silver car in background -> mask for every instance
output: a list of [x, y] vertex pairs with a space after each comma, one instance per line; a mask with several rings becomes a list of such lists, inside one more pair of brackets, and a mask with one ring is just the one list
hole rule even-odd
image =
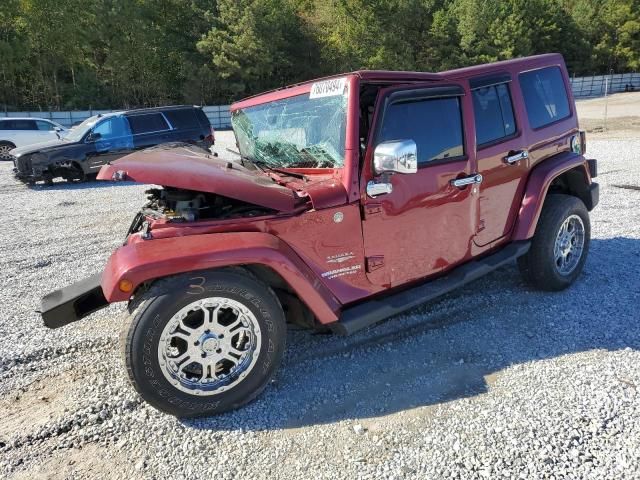
[[0, 160], [11, 160], [10, 151], [15, 148], [62, 138], [70, 131], [58, 123], [46, 119], [31, 117], [7, 117], [5, 118], [0, 118]]

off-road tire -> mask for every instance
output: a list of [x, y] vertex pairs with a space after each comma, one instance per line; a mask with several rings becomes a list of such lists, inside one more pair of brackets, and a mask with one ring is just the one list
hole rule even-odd
[[[281, 361], [285, 349], [286, 325], [283, 310], [277, 297], [272, 289], [241, 268], [210, 271], [201, 271], [169, 277], [155, 282], [145, 291], [130, 301], [128, 318], [123, 327], [120, 338], [121, 350], [130, 381], [142, 398], [157, 409], [178, 417], [193, 417], [218, 414], [235, 409], [252, 401], [264, 390], [274, 375]], [[174, 314], [195, 300], [207, 298], [211, 296], [228, 298], [241, 303], [253, 313], [260, 326], [261, 347], [254, 366], [239, 383], [227, 390], [214, 395], [200, 396], [184, 392], [170, 383], [161, 369], [158, 357], [158, 351], [161, 333]]]
[[[535, 232], [529, 252], [518, 259], [518, 266], [525, 281], [536, 288], [547, 291], [560, 291], [570, 286], [580, 274], [582, 270], [587, 257], [590, 241], [590, 222], [588, 212], [584, 204], [578, 197], [562, 194], [549, 194], [545, 199], [544, 205]], [[584, 244], [579, 262], [571, 272], [565, 275], [561, 274], [556, 265], [554, 251], [555, 242], [563, 222], [572, 215], [579, 216], [584, 226]]]
[[13, 143], [5, 141], [1, 141], [3, 142], [0, 142], [0, 161], [4, 161], [11, 160], [11, 157], [8, 152], [12, 149], [16, 148], [16, 147]]

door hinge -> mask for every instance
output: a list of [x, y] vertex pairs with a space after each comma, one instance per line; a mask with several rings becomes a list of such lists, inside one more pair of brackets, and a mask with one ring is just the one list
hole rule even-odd
[[384, 266], [384, 256], [372, 256], [366, 258], [366, 271], [369, 273], [380, 268]]
[[373, 215], [381, 213], [382, 209], [382, 205], [379, 203], [368, 203], [364, 205], [363, 210], [363, 219], [365, 220], [369, 217]]

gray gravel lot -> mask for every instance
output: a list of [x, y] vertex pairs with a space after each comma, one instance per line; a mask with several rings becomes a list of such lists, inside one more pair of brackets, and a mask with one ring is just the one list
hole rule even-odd
[[[278, 377], [259, 399], [240, 411], [196, 421], [183, 421], [161, 414], [141, 402], [126, 380], [116, 343], [125, 306], [114, 305], [77, 324], [53, 331], [45, 329], [35, 311], [43, 294], [100, 270], [113, 249], [122, 241], [127, 227], [143, 200], [143, 185], [95, 183], [29, 189], [14, 182], [9, 163], [0, 164], [0, 197], [5, 203], [1, 232], [0, 353], [0, 477], [19, 478], [415, 478], [640, 478], [640, 191], [614, 185], [640, 185], [640, 139], [592, 140], [588, 154], [600, 160], [601, 203], [592, 214], [593, 238], [584, 274], [570, 290], [554, 294], [536, 292], [524, 286], [513, 264], [448, 296], [348, 339], [299, 331], [289, 331], [288, 350]], [[218, 132], [221, 147], [231, 135]]]

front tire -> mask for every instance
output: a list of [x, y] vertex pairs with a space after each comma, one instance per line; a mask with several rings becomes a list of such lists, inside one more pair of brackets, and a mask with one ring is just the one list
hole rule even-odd
[[270, 288], [241, 269], [225, 270], [184, 274], [158, 281], [133, 301], [130, 307], [129, 325], [123, 331], [123, 351], [125, 363], [131, 382], [142, 398], [159, 410], [180, 417], [189, 417], [216, 414], [237, 408], [256, 398], [269, 383], [281, 361], [285, 347], [286, 327], [283, 310], [276, 296]]
[[588, 253], [590, 242], [590, 221], [588, 212], [583, 202], [577, 197], [561, 194], [549, 194], [546, 198], [536, 229], [529, 252], [518, 259], [519, 268], [524, 279], [530, 284], [539, 289], [549, 291], [557, 291], [565, 289], [572, 284], [581, 273]]

